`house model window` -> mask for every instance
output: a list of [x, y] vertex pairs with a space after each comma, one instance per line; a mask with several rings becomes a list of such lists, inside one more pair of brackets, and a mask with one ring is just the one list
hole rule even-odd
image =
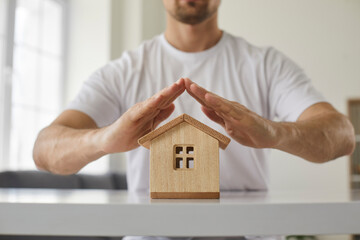
[[195, 156], [194, 147], [193, 145], [175, 145], [174, 148], [174, 169], [177, 170], [193, 169], [194, 167]]

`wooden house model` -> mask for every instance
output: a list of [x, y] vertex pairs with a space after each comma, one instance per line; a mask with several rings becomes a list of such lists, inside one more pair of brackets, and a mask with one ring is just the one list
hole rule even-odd
[[151, 198], [219, 198], [219, 147], [225, 149], [230, 142], [229, 138], [191, 117], [185, 114], [183, 114], [157, 129], [149, 133], [138, 140], [139, 144], [150, 149], [150, 194]]

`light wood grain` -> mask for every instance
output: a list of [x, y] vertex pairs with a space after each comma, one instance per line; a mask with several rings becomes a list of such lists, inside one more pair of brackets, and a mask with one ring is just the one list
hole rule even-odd
[[[150, 191], [156, 193], [171, 193], [178, 192], [183, 193], [187, 192], [192, 193], [219, 192], [219, 141], [193, 126], [187, 122], [183, 122], [165, 132], [151, 141], [150, 166]], [[180, 144], [194, 145], [194, 169], [178, 170], [174, 169], [174, 146]]]
[[156, 199], [219, 199], [220, 197], [220, 193], [218, 192], [151, 192], [151, 198]]

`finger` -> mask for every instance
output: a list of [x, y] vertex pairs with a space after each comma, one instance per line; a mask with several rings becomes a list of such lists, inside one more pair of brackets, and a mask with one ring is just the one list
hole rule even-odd
[[173, 101], [179, 96], [182, 94], [185, 89], [183, 79], [179, 79], [176, 83], [173, 84], [166, 88], [165, 88], [155, 95], [156, 96], [160, 95], [164, 97], [162, 102], [160, 103], [158, 107], [161, 108], [165, 108]]
[[224, 118], [232, 117], [236, 118], [238, 117], [232, 102], [213, 93], [208, 91], [205, 89], [194, 83], [189, 79], [185, 77], [185, 85], [186, 89], [190, 95], [194, 97], [198, 102], [204, 106], [209, 109], [216, 110], [217, 114]]
[[185, 78], [185, 87], [188, 93], [201, 104], [205, 106], [207, 106], [207, 105], [204, 100], [204, 95], [205, 95], [207, 91], [199, 86], [193, 82], [188, 78]]
[[160, 111], [160, 112], [154, 120], [153, 127], [153, 129], [152, 130], [156, 128], [160, 123], [166, 119], [171, 115], [175, 108], [175, 106], [176, 105], [172, 104], [167, 108]]
[[211, 109], [215, 110], [221, 117], [228, 118], [230, 117], [237, 118], [239, 113], [235, 109], [234, 103], [228, 100], [210, 92], [209, 92], [205, 94], [205, 100], [209, 107]]
[[225, 123], [223, 119], [223, 117], [222, 119], [219, 115], [218, 116], [214, 110], [207, 108], [203, 106], [201, 106], [201, 109], [208, 118], [224, 127], [225, 127]]
[[180, 79], [175, 83], [166, 88], [165, 88], [158, 93], [141, 103], [137, 104], [137, 105], [133, 110], [131, 114], [131, 120], [133, 121], [137, 121], [141, 119], [148, 119], [153, 117], [157, 115], [158, 113], [157, 111], [168, 107], [171, 102], [168, 101], [170, 100], [175, 99], [185, 90], [184, 81]]
[[138, 121], [138, 120], [142, 119], [146, 116], [152, 115], [157, 109], [158, 111], [157, 106], [162, 102], [164, 97], [161, 95], [157, 95], [159, 96], [154, 96], [150, 98], [143, 102], [137, 104], [129, 110], [130, 112], [130, 120], [134, 122]]
[[182, 94], [185, 90], [184, 79], [182, 78], [180, 78], [175, 84], [179, 85], [180, 87], [178, 91], [169, 99], [168, 100], [164, 105], [165, 109], [166, 108]]

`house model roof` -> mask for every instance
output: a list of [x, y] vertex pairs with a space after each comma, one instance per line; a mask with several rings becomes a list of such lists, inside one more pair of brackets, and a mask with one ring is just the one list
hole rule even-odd
[[170, 129], [180, 124], [181, 123], [186, 122], [204, 132], [219, 141], [219, 147], [223, 149], [225, 149], [230, 142], [230, 139], [222, 134], [202, 123], [186, 114], [183, 114], [178, 117], [172, 120], [166, 124], [151, 132], [142, 137], [138, 140], [138, 143], [146, 148], [150, 149], [150, 144], [151, 140], [159, 136]]

